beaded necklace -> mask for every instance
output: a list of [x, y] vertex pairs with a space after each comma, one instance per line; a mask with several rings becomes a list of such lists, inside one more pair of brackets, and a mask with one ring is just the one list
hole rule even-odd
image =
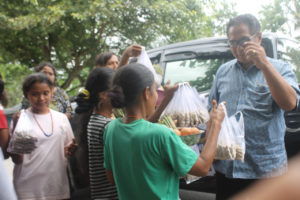
[[49, 109], [51, 119], [52, 129], [51, 133], [49, 134], [46, 133], [41, 126], [37, 120], [33, 112], [32, 111], [33, 117], [34, 119], [40, 129], [46, 137], [49, 137], [53, 135], [53, 120], [51, 111]]

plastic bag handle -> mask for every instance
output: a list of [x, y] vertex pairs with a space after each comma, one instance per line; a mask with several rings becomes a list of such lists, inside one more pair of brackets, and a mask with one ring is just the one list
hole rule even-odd
[[223, 109], [225, 117], [228, 117], [227, 112], [226, 105], [225, 107], [225, 102], [222, 102], [218, 105], [221, 105]]

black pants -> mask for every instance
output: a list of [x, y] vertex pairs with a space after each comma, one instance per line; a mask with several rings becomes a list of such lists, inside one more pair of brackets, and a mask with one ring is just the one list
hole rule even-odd
[[256, 181], [256, 179], [236, 179], [226, 178], [225, 175], [222, 174], [218, 172], [216, 172], [217, 189], [216, 196], [216, 200], [225, 200], [242, 191]]
[[287, 153], [288, 159], [292, 158], [293, 157], [299, 153], [300, 153], [300, 132], [295, 132], [297, 133], [286, 133], [285, 138], [285, 145]]

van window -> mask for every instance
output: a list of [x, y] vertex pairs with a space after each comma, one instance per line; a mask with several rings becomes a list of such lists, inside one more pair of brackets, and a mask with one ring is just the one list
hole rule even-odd
[[209, 90], [211, 87], [217, 70], [220, 65], [232, 59], [233, 58], [209, 58], [196, 58], [185, 60], [166, 62], [164, 82], [171, 80], [172, 83], [183, 82], [188, 82], [198, 90], [198, 92]]
[[277, 49], [278, 59], [280, 59], [285, 61], [291, 64], [293, 70], [297, 77], [298, 81], [300, 81], [300, 44], [295, 41], [288, 39], [285, 38], [281, 38], [277, 40]]

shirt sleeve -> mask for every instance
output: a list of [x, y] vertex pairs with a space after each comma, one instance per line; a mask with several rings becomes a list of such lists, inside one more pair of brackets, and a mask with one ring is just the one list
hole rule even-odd
[[281, 67], [281, 71], [280, 73], [283, 78], [292, 86], [295, 91], [297, 96], [297, 108], [299, 108], [299, 102], [300, 92], [297, 79], [295, 73], [293, 72], [291, 67], [290, 64], [286, 63], [285, 62], [282, 68]]
[[2, 110], [0, 110], [0, 129], [7, 129], [8, 127], [6, 118]]
[[196, 162], [198, 158], [198, 156], [196, 152], [195, 152], [188, 146], [182, 142], [179, 136], [178, 136], [170, 130], [169, 134], [166, 134], [164, 138], [165, 138], [165, 140], [162, 145], [163, 145], [164, 153], [163, 157], [167, 160], [174, 170], [178, 176], [183, 176], [189, 172], [192, 167]]

